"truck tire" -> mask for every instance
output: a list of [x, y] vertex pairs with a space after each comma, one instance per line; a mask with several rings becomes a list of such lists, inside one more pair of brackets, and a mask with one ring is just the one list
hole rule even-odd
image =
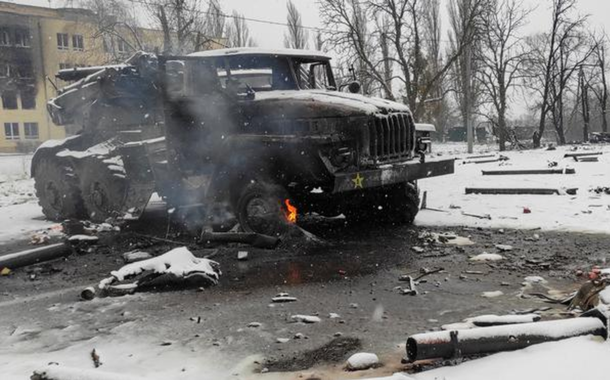
[[36, 165], [33, 171], [35, 182], [35, 190], [43, 213], [49, 220], [60, 221], [70, 218], [81, 218], [84, 214], [84, 208], [82, 199], [74, 169], [69, 163], [64, 160], [53, 158], [41, 159]]
[[398, 224], [412, 224], [419, 210], [419, 202], [420, 204], [419, 192], [416, 182], [408, 182], [397, 186], [388, 194], [387, 201], [385, 208], [387, 207], [387, 214], [389, 218], [389, 221]]
[[284, 203], [288, 196], [286, 191], [280, 186], [258, 181], [250, 181], [243, 188], [234, 205], [234, 211], [242, 230], [246, 232], [252, 232], [277, 237], [282, 235], [288, 231], [289, 225], [285, 215]]
[[81, 166], [80, 181], [80, 186], [85, 210], [89, 219], [94, 222], [103, 222], [110, 218], [121, 216], [125, 211], [125, 205], [127, 196], [128, 182], [124, 173], [116, 170], [112, 170], [102, 159], [90, 158]]

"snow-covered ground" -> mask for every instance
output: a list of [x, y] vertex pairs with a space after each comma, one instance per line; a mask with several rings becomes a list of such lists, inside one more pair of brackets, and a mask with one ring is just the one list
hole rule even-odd
[[0, 229], [0, 244], [5, 244], [14, 239], [21, 239], [28, 236], [31, 232], [49, 227], [53, 224], [45, 220], [35, 196], [34, 185], [33, 179], [30, 178], [30, 166], [32, 155], [0, 154], [0, 224], [3, 226]]
[[[549, 151], [545, 150], [513, 151], [502, 153], [510, 160], [498, 162], [478, 164], [464, 162], [467, 156], [465, 144], [438, 144], [433, 147], [444, 157], [456, 157], [455, 174], [423, 180], [419, 182], [422, 192], [427, 190], [427, 207], [444, 211], [422, 210], [416, 218], [416, 224], [423, 226], [454, 226], [458, 225], [482, 227], [557, 230], [597, 233], [610, 233], [610, 195], [593, 193], [589, 190], [601, 186], [610, 187], [610, 145], [594, 145], [579, 148], [578, 152], [605, 152], [599, 158], [599, 162], [577, 162], [572, 158], [564, 158], [564, 154], [572, 151], [568, 146]], [[465, 187], [488, 188], [492, 187], [507, 188], [578, 188], [577, 195], [495, 195], [465, 194]], [[557, 162], [557, 168], [575, 168], [576, 174], [482, 176], [481, 170], [546, 169], [550, 162]], [[478, 145], [476, 153], [494, 152], [495, 147], [489, 147]], [[489, 215], [492, 219], [479, 219], [474, 217], [462, 214]], [[530, 209], [531, 213], [524, 213], [524, 208]]]

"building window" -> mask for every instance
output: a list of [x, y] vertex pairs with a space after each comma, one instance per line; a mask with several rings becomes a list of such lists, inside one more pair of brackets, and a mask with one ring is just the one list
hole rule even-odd
[[59, 69], [61, 70], [70, 69], [72, 68], [72, 64], [68, 63], [60, 63], [59, 65]]
[[125, 53], [130, 51], [129, 45], [123, 40], [121, 39], [120, 38], [117, 42], [117, 46], [119, 54], [120, 53]]
[[18, 109], [17, 101], [17, 97], [16, 93], [12, 92], [6, 92], [2, 94], [2, 98], [3, 108], [6, 109], [13, 110]]
[[73, 35], [72, 37], [73, 49], [79, 51], [83, 51], [84, 49], [84, 43], [83, 36], [81, 35]]
[[8, 31], [6, 30], [0, 30], [0, 46], [10, 46], [10, 36]]
[[15, 33], [15, 46], [20, 47], [30, 47], [30, 38], [29, 31], [23, 30], [17, 30]]
[[59, 50], [69, 50], [69, 41], [68, 34], [64, 33], [57, 33], [57, 45]]
[[6, 140], [17, 140], [20, 138], [19, 133], [19, 127], [18, 123], [4, 123], [5, 137]]
[[39, 138], [39, 132], [38, 123], [33, 122], [29, 123], [25, 122], [27, 123], [24, 123], [24, 135], [25, 139], [35, 140]]
[[35, 109], [36, 107], [36, 96], [34, 92], [35, 91], [24, 91], [20, 93], [21, 99], [21, 103], [22, 109]]

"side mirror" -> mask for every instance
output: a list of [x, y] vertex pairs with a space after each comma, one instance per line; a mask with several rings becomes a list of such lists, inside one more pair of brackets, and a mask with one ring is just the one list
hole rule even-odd
[[361, 85], [360, 82], [356, 81], [353, 81], [348, 84], [348, 91], [351, 93], [359, 93], [361, 89]]

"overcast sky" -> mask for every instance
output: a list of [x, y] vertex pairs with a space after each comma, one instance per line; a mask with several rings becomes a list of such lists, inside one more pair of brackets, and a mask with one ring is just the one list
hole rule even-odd
[[[246, 17], [277, 22], [286, 22], [286, 4], [288, 0], [220, 0], [225, 12], [230, 14], [233, 10], [237, 10]], [[590, 14], [590, 22], [594, 28], [604, 28], [610, 32], [610, 0], [579, 0], [580, 14]], [[285, 27], [261, 23], [249, 22], [252, 35], [261, 47], [275, 48], [283, 47], [283, 35]], [[550, 25], [550, 10], [551, 0], [523, 0], [526, 7], [536, 8], [530, 18], [526, 31], [531, 32], [548, 29]], [[293, 0], [302, 13], [304, 26], [322, 27], [319, 18], [316, 0]], [[60, 7], [65, 4], [65, 0], [8, 0], [12, 2], [44, 6]], [[448, 0], [442, 0], [442, 8], [446, 11]], [[446, 27], [447, 23], [444, 19], [443, 23]]]

